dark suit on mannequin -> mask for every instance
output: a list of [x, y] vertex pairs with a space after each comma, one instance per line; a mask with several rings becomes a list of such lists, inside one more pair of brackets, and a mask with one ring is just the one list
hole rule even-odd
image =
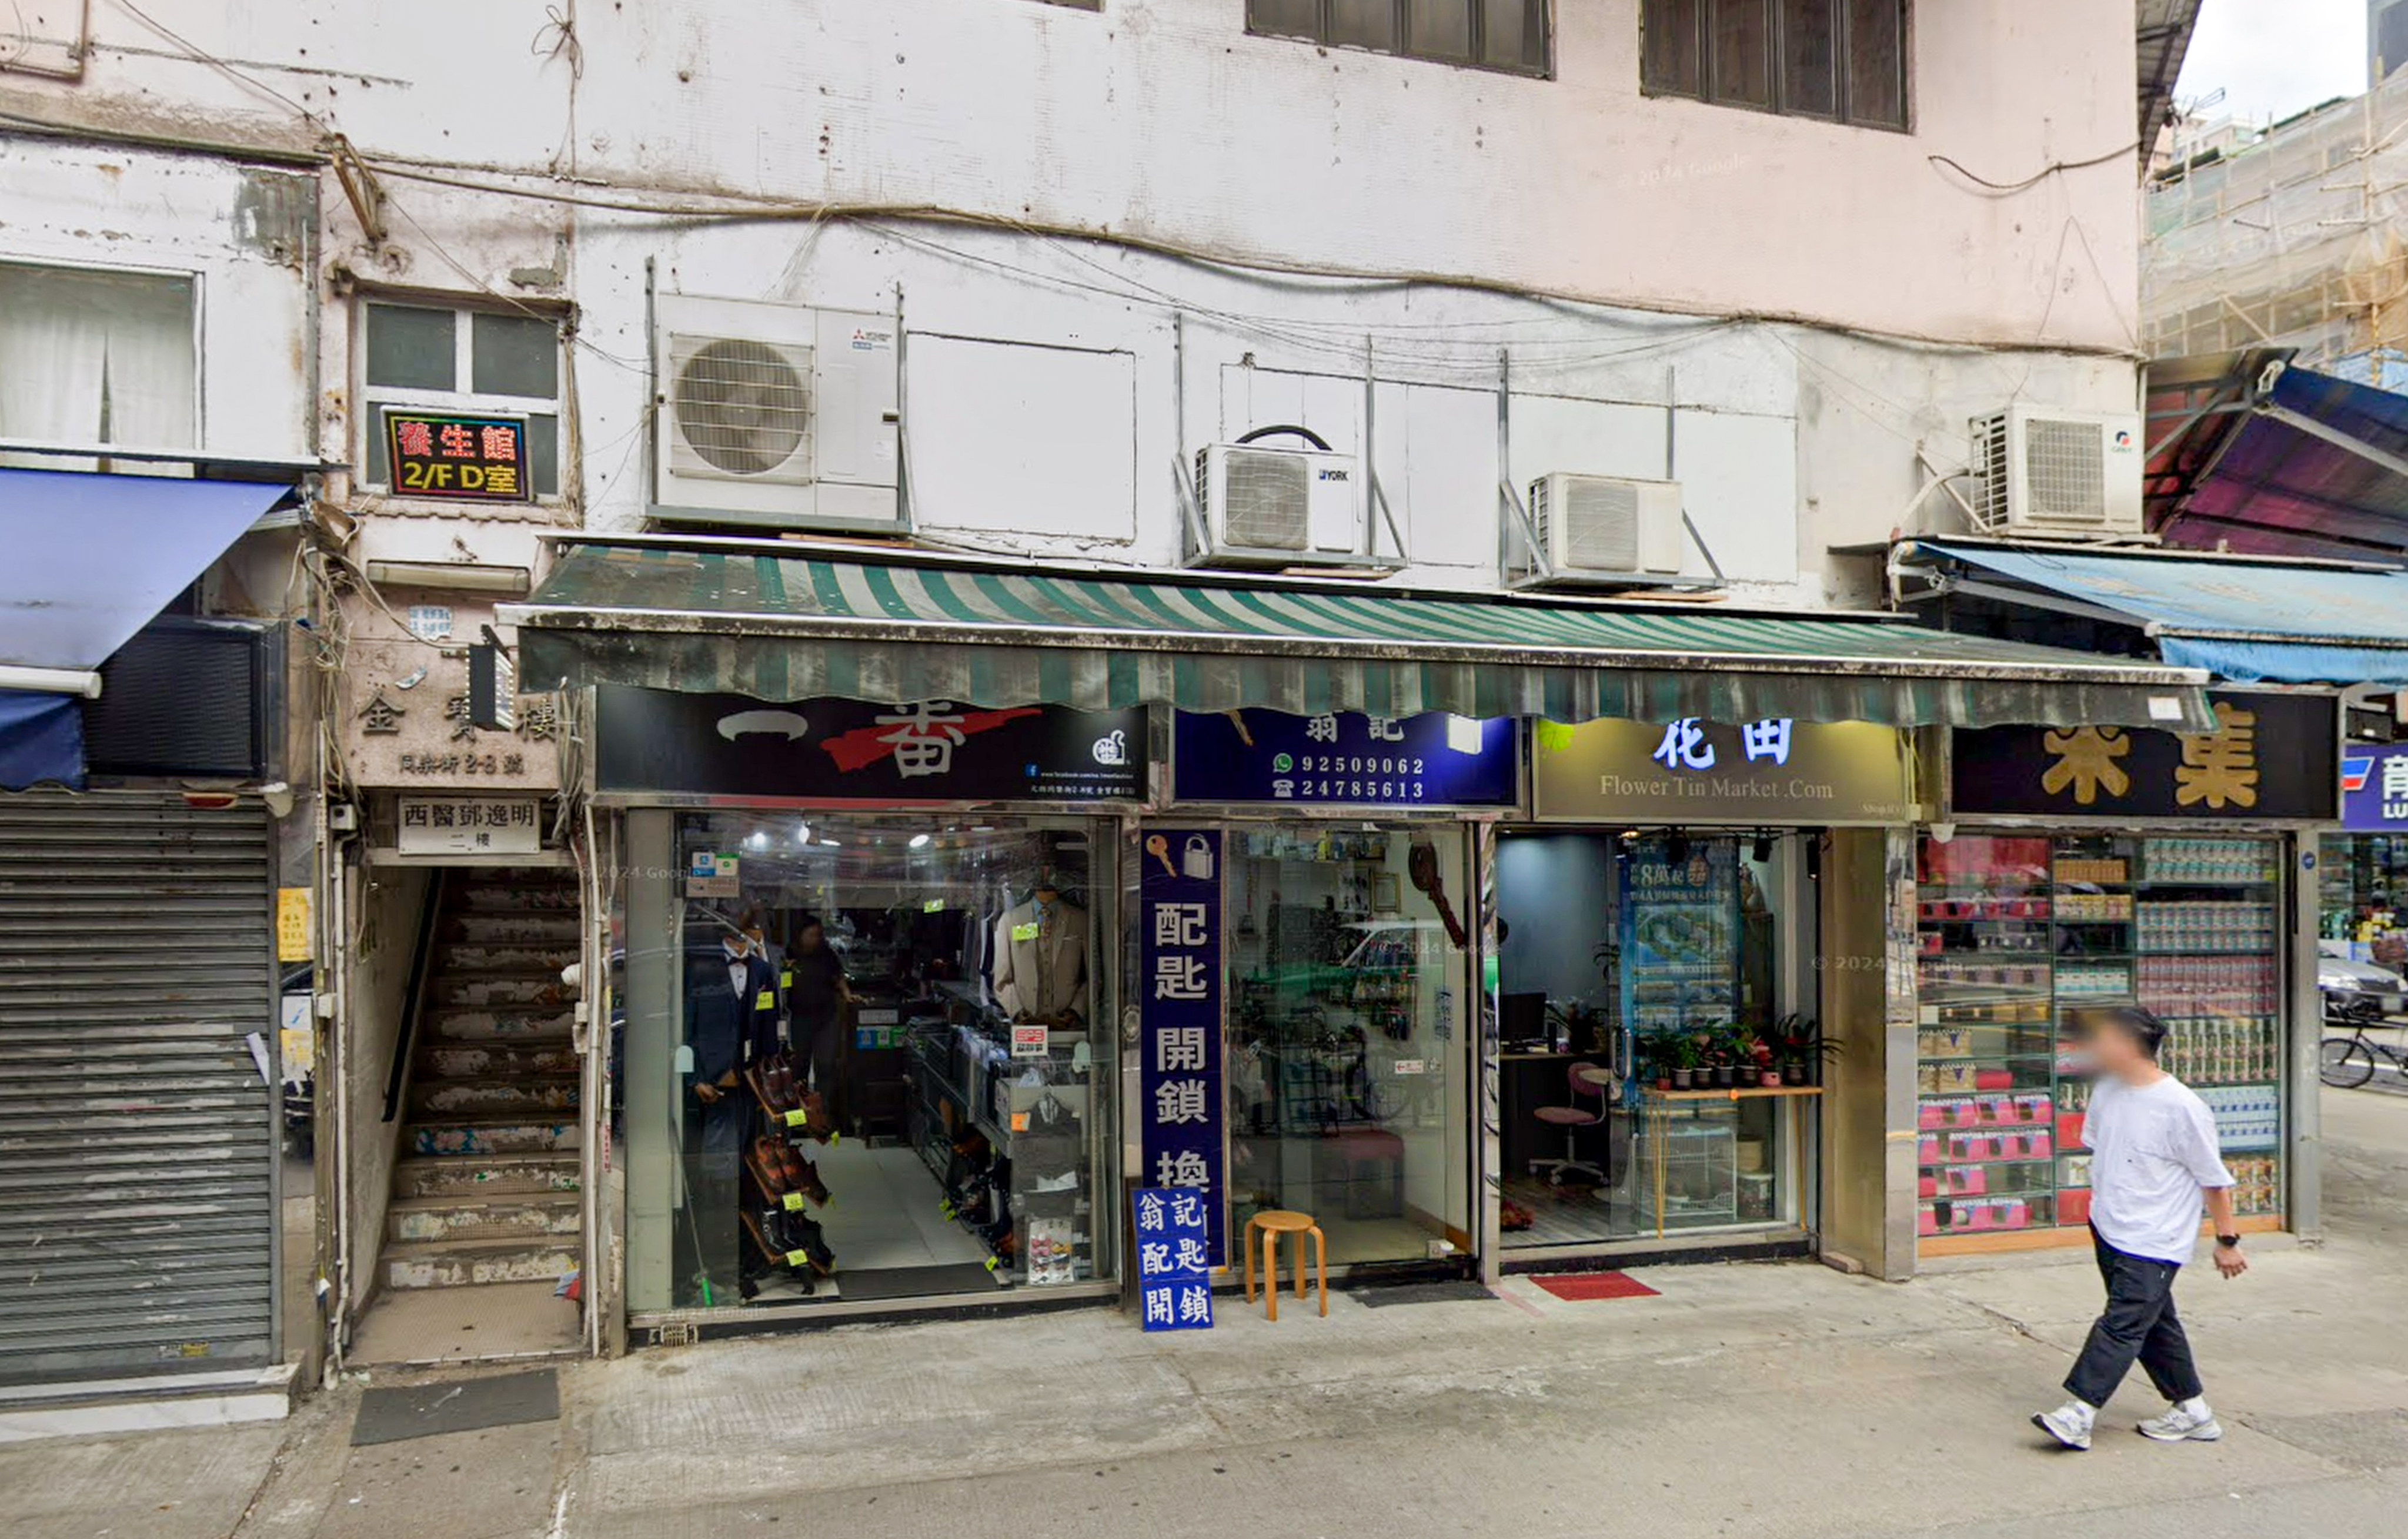
[[684, 1021], [693, 1064], [685, 1082], [690, 1104], [686, 1149], [695, 1161], [691, 1216], [698, 1233], [717, 1237], [723, 1230], [731, 1244], [738, 1225], [738, 1185], [752, 1099], [741, 1079], [741, 1070], [777, 1047], [776, 977], [768, 962], [756, 954], [735, 959], [722, 943], [690, 949], [684, 971]]

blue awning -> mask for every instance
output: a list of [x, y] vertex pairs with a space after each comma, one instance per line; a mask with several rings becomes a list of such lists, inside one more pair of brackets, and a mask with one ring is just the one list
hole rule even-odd
[[[2152, 472], [2179, 492], [2158, 513], [2157, 531], [2172, 544], [2259, 556], [2386, 561], [2408, 551], [2408, 394], [2296, 366], [2282, 368], [2270, 389], [2248, 388], [2245, 411], [2198, 418], [2152, 462]], [[2243, 370], [2266, 355], [2241, 355]], [[2162, 414], [2153, 402], [2153, 422]]]
[[[2166, 663], [2203, 668], [2229, 681], [2408, 687], [2408, 572], [2383, 567], [2236, 561], [2190, 552], [2106, 554], [1919, 538], [1901, 549], [1907, 558], [1951, 563], [2019, 586], [1985, 595], [2014, 603], [2018, 592], [2071, 602], [2092, 617], [2133, 625], [2156, 642]], [[2031, 598], [2041, 607], [2063, 606]]]
[[84, 789], [84, 736], [79, 700], [68, 695], [0, 691], [0, 790], [18, 791], [43, 784], [56, 784], [71, 790]]
[[0, 664], [88, 672], [96, 669], [291, 490], [288, 485], [0, 468]]

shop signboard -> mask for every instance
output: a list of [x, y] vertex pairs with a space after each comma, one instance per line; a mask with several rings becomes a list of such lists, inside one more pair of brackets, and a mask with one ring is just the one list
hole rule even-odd
[[395, 852], [407, 856], [537, 854], [542, 847], [541, 802], [535, 796], [450, 796], [429, 797], [405, 795], [398, 798]]
[[1210, 1266], [1225, 1265], [1224, 1124], [1220, 834], [1212, 829], [1147, 826], [1140, 834], [1140, 972], [1135, 987], [1140, 1005], [1141, 1177], [1154, 1187], [1200, 1191]]
[[1344, 711], [1308, 716], [1258, 709], [1177, 714], [1172, 753], [1175, 797], [1189, 802], [1395, 807], [1512, 805], [1517, 796], [1516, 723], [1510, 718], [1486, 720], [1433, 712], [1400, 719]]
[[483, 502], [527, 502], [531, 497], [524, 419], [390, 409], [384, 413], [394, 492], [402, 497]]
[[693, 693], [604, 684], [596, 688], [596, 783], [598, 791], [765, 801], [830, 802], [1068, 801], [1139, 800], [1145, 791], [1144, 710], [1085, 711], [1053, 705], [986, 708], [948, 701], [885, 703], [827, 698], [776, 705], [739, 694]]
[[2105, 726], [2012, 726], [1955, 732], [1952, 740], [1951, 816], [2007, 815], [2178, 819], [2214, 821], [2334, 820], [2342, 799], [2335, 704], [2330, 697], [2220, 692], [2211, 695], [2218, 730], [2190, 734]]
[[1897, 729], [1860, 722], [1816, 723], [1780, 718], [1728, 724], [1680, 717], [1657, 722], [1608, 718], [1574, 725], [1541, 721], [1533, 727], [1533, 804], [1538, 818], [1561, 821], [1730, 822], [1763, 824], [1875, 824], [1905, 822], [1914, 817], [1908, 738]]
[[1212, 1325], [1210, 1273], [1212, 1230], [1205, 1194], [1192, 1188], [1140, 1188], [1134, 1193], [1133, 1224], [1138, 1251], [1142, 1330], [1149, 1332], [1208, 1329]]
[[2381, 746], [2351, 745], [2342, 751], [2343, 827], [2352, 832], [2408, 833], [2408, 744]]
[[353, 592], [341, 600], [351, 636], [341, 679], [343, 697], [335, 722], [347, 770], [355, 785], [365, 788], [484, 792], [549, 792], [559, 789], [560, 696], [552, 692], [521, 693], [511, 703], [509, 727], [484, 725], [474, 708], [468, 639], [493, 624], [493, 603], [463, 595], [409, 605], [407, 616]]

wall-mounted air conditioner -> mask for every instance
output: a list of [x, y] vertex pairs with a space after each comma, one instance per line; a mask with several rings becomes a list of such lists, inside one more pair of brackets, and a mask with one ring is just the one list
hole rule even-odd
[[1359, 551], [1364, 503], [1355, 456], [1333, 451], [1243, 444], [1215, 444], [1199, 450], [1196, 458], [1197, 497], [1210, 535], [1211, 549], [1202, 554], [1212, 562], [1241, 565], [1302, 564], [1345, 558]]
[[2138, 535], [2145, 532], [2142, 473], [2144, 457], [2139, 416], [2132, 413], [2085, 413], [2018, 405], [1971, 420], [1974, 525], [1977, 533], [2065, 538]]
[[893, 315], [664, 294], [656, 296], [655, 378], [656, 479], [653, 518], [661, 521], [785, 527], [895, 528], [899, 522], [898, 321]]
[[1536, 477], [1528, 487], [1528, 512], [1553, 575], [1562, 579], [1591, 577], [1678, 576], [1682, 571], [1684, 544], [1682, 489], [1679, 482], [1559, 473]]

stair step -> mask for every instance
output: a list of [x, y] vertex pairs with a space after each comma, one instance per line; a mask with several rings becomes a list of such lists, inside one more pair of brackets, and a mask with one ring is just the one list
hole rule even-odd
[[577, 1150], [535, 1150], [514, 1153], [438, 1155], [404, 1159], [395, 1167], [394, 1190], [396, 1202], [421, 1198], [478, 1198], [556, 1192], [573, 1193], [580, 1190], [581, 1161]]
[[450, 1197], [398, 1198], [388, 1205], [387, 1237], [394, 1243], [436, 1242], [479, 1239], [519, 1239], [539, 1242], [580, 1233], [581, 1219], [580, 1193], [571, 1191]]
[[414, 1119], [436, 1120], [465, 1117], [499, 1116], [552, 1116], [572, 1114], [579, 1101], [580, 1076], [570, 1074], [501, 1079], [436, 1080], [412, 1084], [408, 1099]]
[[501, 1115], [454, 1117], [412, 1123], [407, 1130], [404, 1142], [405, 1157], [500, 1154], [506, 1155], [578, 1148], [580, 1131], [576, 1119]]
[[573, 1016], [569, 1011], [547, 1008], [524, 1008], [509, 1006], [443, 1005], [431, 1008], [422, 1020], [422, 1041], [488, 1043], [523, 1047], [555, 1042], [566, 1044], [572, 1039]]
[[578, 961], [580, 953], [573, 938], [566, 944], [538, 940], [478, 939], [437, 943], [435, 958], [437, 975], [447, 976], [495, 974], [558, 974], [563, 968]]
[[478, 1042], [423, 1042], [416, 1056], [416, 1084], [442, 1080], [509, 1080], [579, 1073], [579, 1056], [566, 1038], [554, 1044], [523, 1047]]
[[446, 913], [456, 916], [494, 913], [576, 913], [580, 906], [579, 888], [574, 880], [540, 881], [525, 876], [515, 882], [477, 881], [452, 886], [443, 894]]
[[408, 1290], [497, 1283], [553, 1280], [580, 1266], [582, 1249], [576, 1236], [552, 1236], [540, 1239], [498, 1239], [394, 1243], [385, 1246], [380, 1260], [387, 1289]]
[[554, 1013], [569, 1005], [572, 1001], [556, 970], [516, 975], [437, 976], [429, 986], [429, 1000], [437, 1006], [513, 1006]]
[[579, 943], [579, 916], [574, 910], [456, 910], [439, 917], [437, 928], [437, 941], [479, 944], [517, 943], [565, 945], [573, 950]]

